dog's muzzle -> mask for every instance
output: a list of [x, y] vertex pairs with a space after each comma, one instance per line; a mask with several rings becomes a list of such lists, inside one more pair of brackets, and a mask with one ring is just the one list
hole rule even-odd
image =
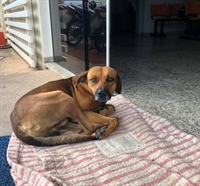
[[108, 101], [109, 99], [110, 101], [111, 95], [107, 90], [102, 88], [98, 88], [95, 93], [94, 95], [95, 101], [104, 102]]

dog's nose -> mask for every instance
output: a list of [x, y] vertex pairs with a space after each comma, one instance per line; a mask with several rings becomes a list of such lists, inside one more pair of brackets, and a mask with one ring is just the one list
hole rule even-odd
[[98, 96], [100, 97], [104, 97], [108, 94], [107, 93], [104, 89], [98, 89], [97, 92]]
[[109, 100], [111, 96], [110, 95], [109, 93], [106, 89], [100, 88], [98, 89], [97, 89], [94, 96], [96, 101], [104, 102], [105, 101]]

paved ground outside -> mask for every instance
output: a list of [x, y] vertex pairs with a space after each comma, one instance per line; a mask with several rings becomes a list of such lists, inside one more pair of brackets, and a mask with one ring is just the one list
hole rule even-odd
[[4, 49], [0, 51], [0, 122], [1, 120], [0, 127], [0, 136], [5, 135], [9, 135], [13, 132], [12, 131], [10, 120], [10, 113], [11, 113], [15, 103], [21, 96], [30, 90], [42, 84], [52, 80], [60, 79], [61, 77], [60, 75], [56, 73], [51, 70], [41, 70], [33, 68], [30, 68], [28, 64], [11, 48], [9, 49]]

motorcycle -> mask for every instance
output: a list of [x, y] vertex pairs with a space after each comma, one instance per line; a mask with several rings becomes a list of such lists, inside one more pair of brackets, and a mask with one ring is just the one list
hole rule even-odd
[[[106, 8], [105, 6], [95, 7], [94, 1], [91, 1], [91, 4], [89, 4], [90, 9], [88, 9], [88, 19], [87, 17], [89, 24], [88, 31], [89, 35], [88, 35], [94, 44], [94, 47], [100, 52], [105, 52], [106, 48]], [[67, 27], [65, 31], [65, 32], [67, 39], [66, 43], [70, 46], [75, 46], [79, 44], [83, 38], [83, 31], [84, 33], [83, 24], [83, 8], [81, 7], [76, 6], [72, 5], [68, 5], [70, 6], [65, 7], [66, 16], [65, 17], [65, 22]]]

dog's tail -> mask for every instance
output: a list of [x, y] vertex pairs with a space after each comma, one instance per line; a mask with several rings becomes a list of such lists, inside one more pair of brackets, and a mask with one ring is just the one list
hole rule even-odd
[[29, 145], [40, 146], [51, 146], [67, 144], [83, 142], [92, 140], [96, 140], [98, 139], [94, 136], [90, 135], [79, 134], [63, 135], [54, 136], [42, 137], [35, 137], [30, 135], [24, 131], [21, 127], [22, 126], [18, 126], [17, 130], [15, 132], [16, 137], [22, 141], [23, 142]]

